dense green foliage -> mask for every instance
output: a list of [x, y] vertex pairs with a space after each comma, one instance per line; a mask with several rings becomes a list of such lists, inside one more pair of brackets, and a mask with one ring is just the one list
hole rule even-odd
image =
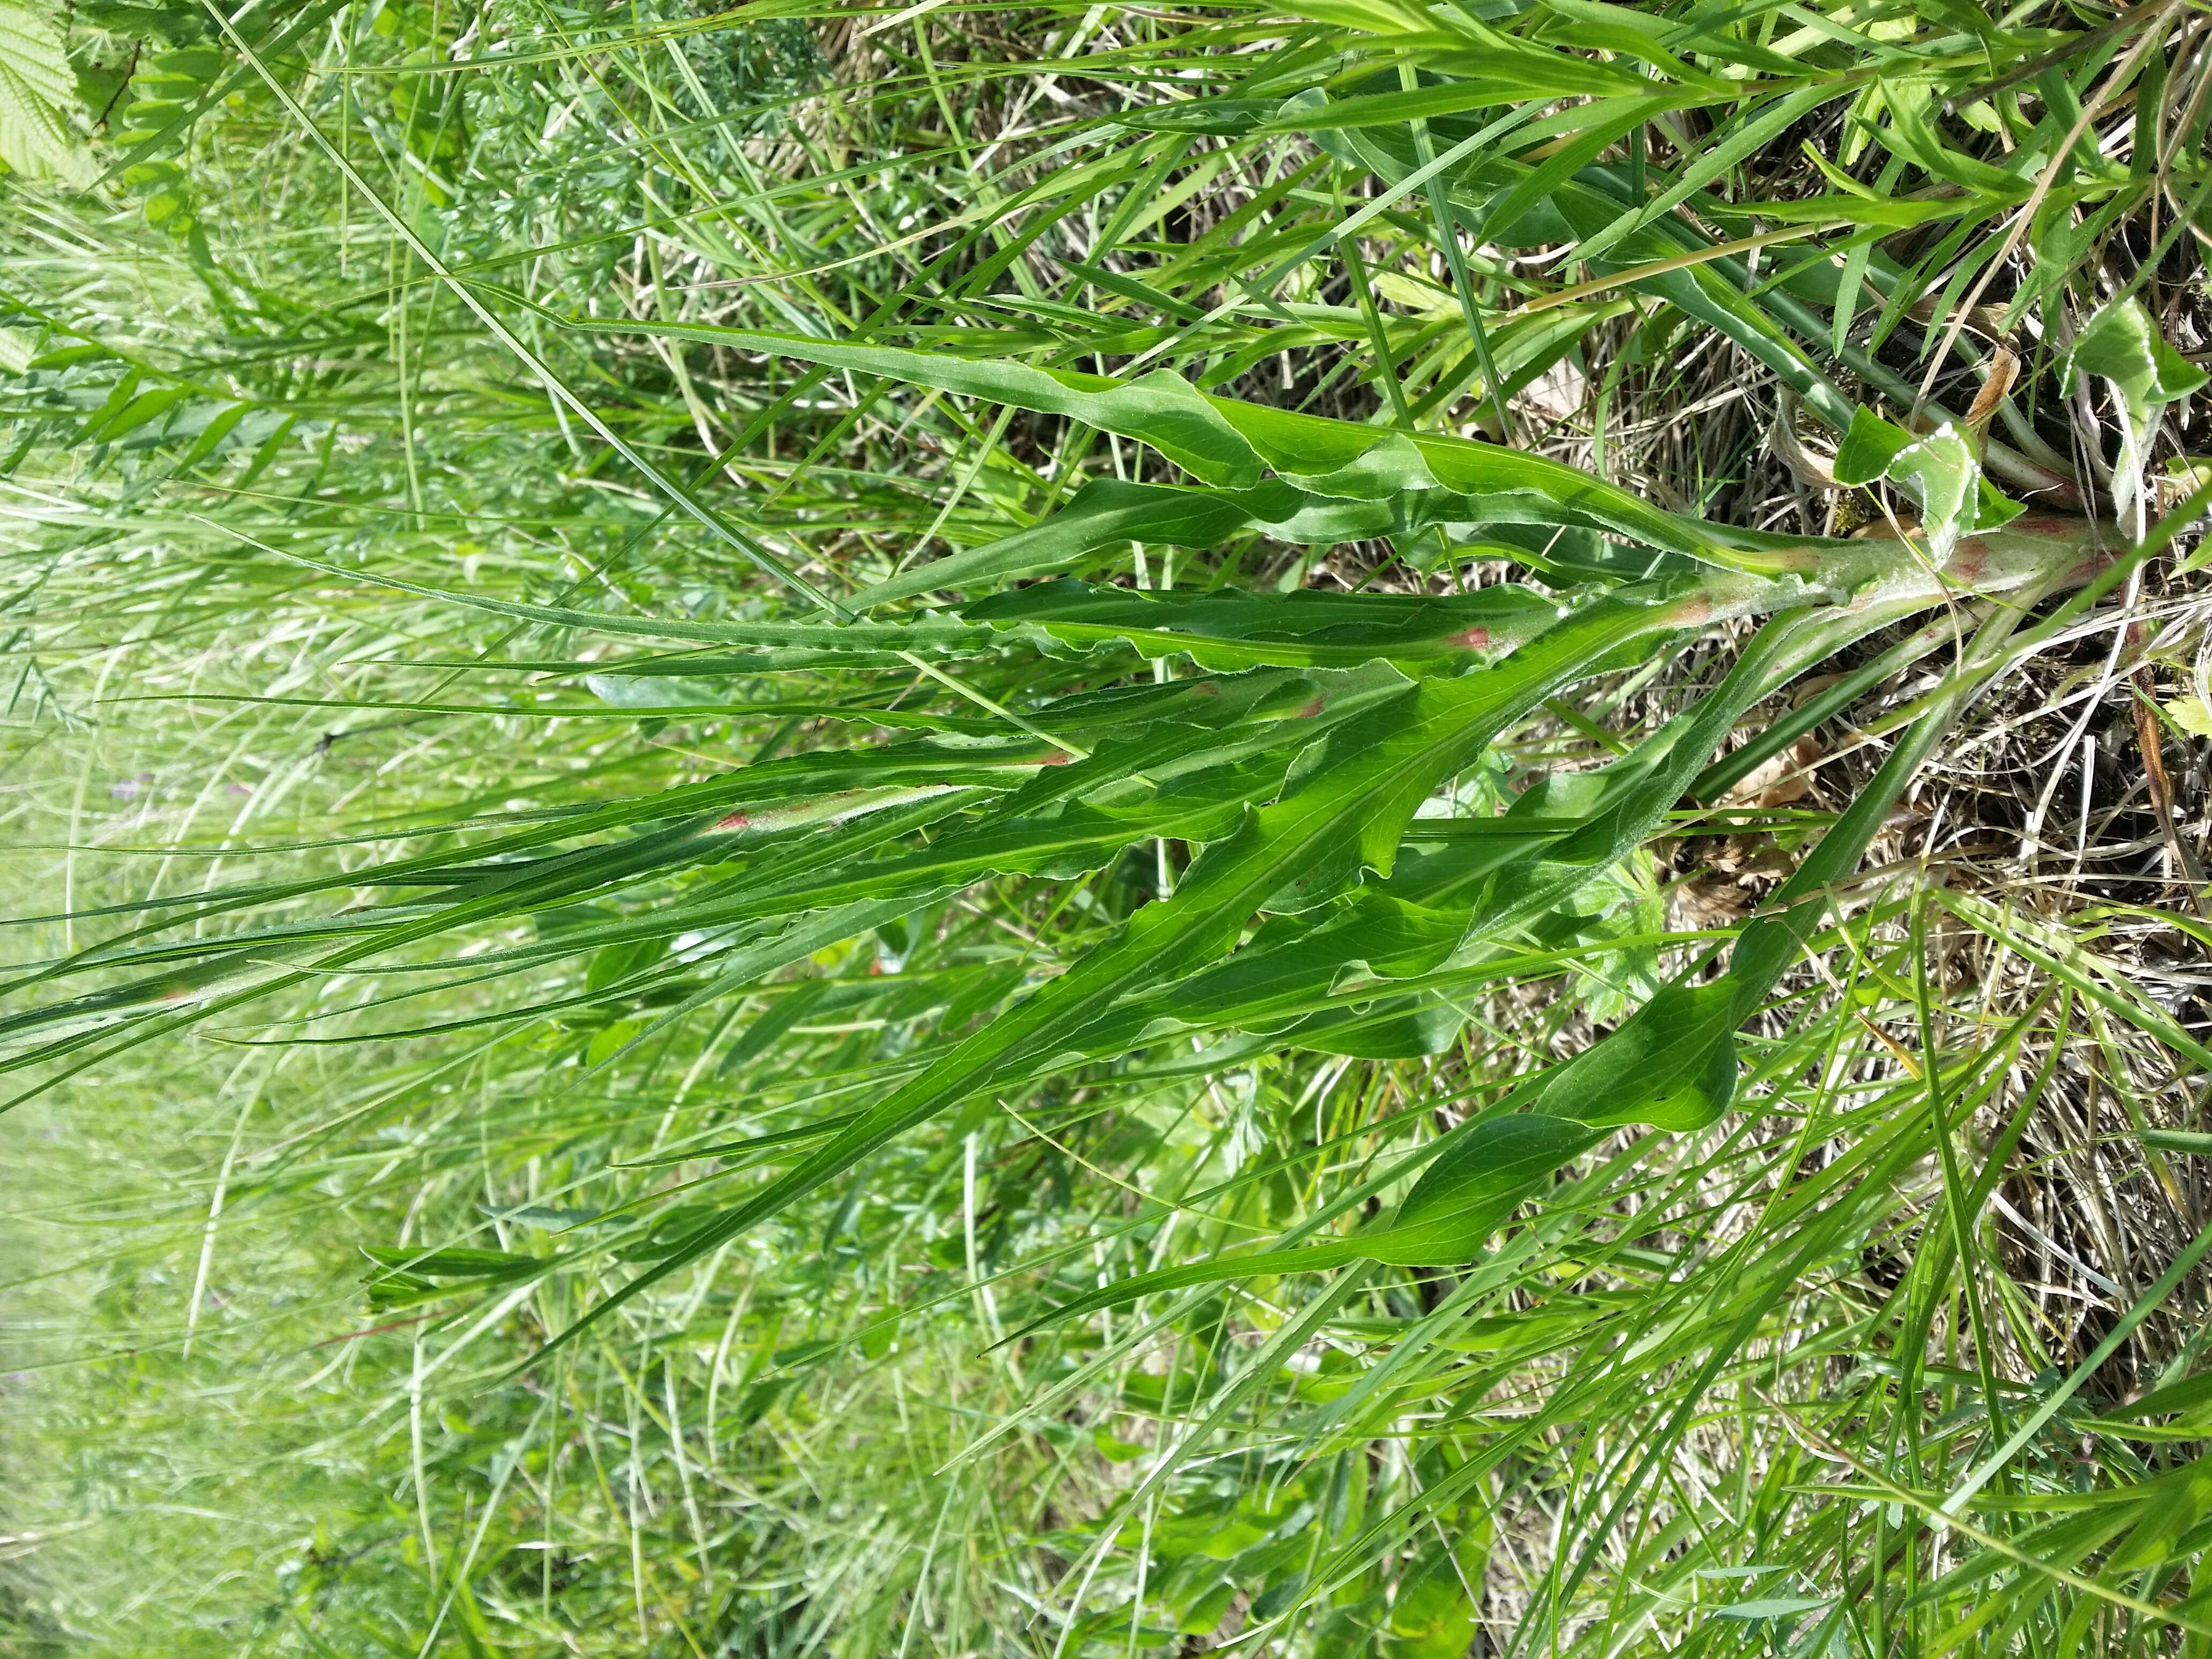
[[0, 1060], [9, 1150], [0, 1632], [27, 1653], [878, 1655], [2211, 1653], [2206, 1092], [2203, 508], [2212, 27], [2188, 6], [1343, 0], [1207, 9], [513, 0], [0, 0], [0, 628], [9, 687]]

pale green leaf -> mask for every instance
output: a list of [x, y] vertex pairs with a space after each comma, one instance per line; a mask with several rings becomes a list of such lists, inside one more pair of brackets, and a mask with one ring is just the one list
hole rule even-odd
[[70, 125], [68, 112], [76, 101], [76, 79], [52, 15], [13, 0], [0, 0], [0, 159], [10, 171], [27, 178], [79, 185], [88, 182], [94, 171], [85, 148]]
[[1954, 424], [1946, 421], [1931, 432], [1915, 437], [1863, 408], [1857, 410], [1833, 463], [1838, 483], [1857, 487], [1884, 480], [1897, 486], [1919, 506], [1929, 555], [1938, 567], [1948, 563], [1960, 538], [2007, 523], [2024, 509], [1987, 488], [1973, 445]]
[[2121, 450], [2112, 469], [2115, 511], [2124, 520], [2143, 499], [2142, 472], [2149, 437], [2160, 410], [2205, 386], [2208, 374], [2180, 356], [2160, 333], [2142, 302], [2131, 296], [2103, 307], [2083, 327], [2066, 360], [2066, 380], [2086, 374], [2106, 380], [2115, 393], [2121, 416]]

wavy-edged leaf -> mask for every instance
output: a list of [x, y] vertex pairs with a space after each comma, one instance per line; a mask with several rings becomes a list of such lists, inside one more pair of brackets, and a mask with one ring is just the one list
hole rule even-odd
[[2075, 376], [2085, 374], [2105, 379], [2115, 392], [2121, 416], [2121, 448], [2113, 467], [2112, 485], [2116, 511], [2125, 520], [2142, 497], [2142, 475], [2148, 441], [2160, 410], [2201, 389], [2212, 376], [2182, 357], [2160, 334], [2147, 308], [2132, 295], [2106, 304], [2085, 324], [2065, 360], [2065, 378], [2069, 387]]
[[1155, 593], [1057, 580], [969, 604], [960, 613], [971, 621], [1030, 624], [1048, 636], [1082, 649], [1105, 641], [1125, 641], [1152, 656], [1182, 651], [1208, 669], [1229, 670], [1256, 665], [1341, 668], [1377, 659], [1447, 668], [1514, 649], [1558, 621], [1558, 604], [1522, 587], [1497, 586], [1453, 597], [1310, 592], [1263, 595], [1233, 591], [1206, 594]]
[[1960, 538], [2008, 523], [2025, 510], [1993, 490], [1983, 478], [1979, 457], [1966, 435], [1948, 420], [1917, 438], [1861, 407], [1838, 451], [1832, 468], [1838, 483], [1857, 487], [1884, 480], [1899, 487], [1919, 505], [1930, 556], [1938, 566], [1948, 565]]
[[1146, 443], [1207, 482], [1250, 489], [1267, 471], [1312, 495], [1384, 501], [1407, 491], [1442, 490], [1470, 499], [1477, 520], [1585, 526], [1711, 563], [1772, 573], [1805, 567], [1810, 561], [1794, 539], [1725, 528], [1653, 507], [1638, 496], [1559, 461], [1456, 437], [1394, 431], [1199, 393], [1164, 370], [1133, 382], [1014, 363], [687, 323], [563, 321], [580, 331], [650, 334], [764, 351], [1066, 416]]

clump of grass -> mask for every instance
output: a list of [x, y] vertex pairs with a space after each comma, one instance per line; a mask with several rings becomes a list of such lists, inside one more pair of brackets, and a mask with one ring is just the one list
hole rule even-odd
[[15, 1137], [5, 1618], [30, 1650], [796, 1653], [2163, 1652], [2202, 1649], [2204, 1074], [2201, 577], [2204, 34], [2185, 13], [1542, 5], [849, 10], [405, 0], [210, 8], [83, 3], [52, 21], [0, 5], [0, 61], [30, 90], [6, 112], [10, 962], [0, 1028]]

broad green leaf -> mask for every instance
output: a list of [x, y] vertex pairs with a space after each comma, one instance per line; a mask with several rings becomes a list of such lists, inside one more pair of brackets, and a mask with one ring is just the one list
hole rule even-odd
[[1212, 548], [1245, 531], [1310, 547], [1383, 536], [1413, 546], [1409, 560], [1419, 568], [1436, 553], [1419, 532], [1438, 527], [1455, 546], [1501, 544], [1503, 556], [1613, 580], [1650, 574], [1649, 553], [1630, 561], [1612, 558], [1594, 532], [1556, 521], [1525, 499], [1468, 496], [1441, 489], [1413, 489], [1379, 500], [1310, 495], [1276, 479], [1249, 491], [1224, 491], [1100, 480], [1085, 484], [1062, 509], [1027, 530], [905, 572], [862, 592], [853, 603], [860, 609], [921, 593], [956, 589], [975, 592], [1016, 579], [1066, 570], [1132, 541], [1162, 546]]
[[[852, 602], [860, 610], [927, 592], [988, 589], [1012, 579], [1065, 568], [1093, 553], [1133, 540], [1179, 547], [1212, 546], [1247, 526], [1254, 517], [1249, 505], [1268, 491], [1218, 494], [1109, 480], [1093, 480], [1079, 489], [1064, 507], [1033, 526], [986, 544], [908, 570], [862, 591]], [[1275, 493], [1303, 505], [1305, 498], [1279, 487]]]
[[[1511, 64], [1499, 64], [1491, 75], [1460, 77], [1411, 91], [1395, 90], [1338, 100], [1297, 103], [1250, 130], [1261, 132], [1304, 131], [1362, 126], [1398, 126], [1411, 121], [1520, 101], [1533, 95], [1533, 88], [1513, 79], [1529, 59], [1527, 54]], [[1596, 64], [1549, 52], [1532, 55], [1545, 60], [1534, 71], [1574, 85], [1560, 85], [1556, 95], [1618, 96], [1634, 93], [1638, 84], [1632, 77], [1607, 71]], [[1643, 99], [1638, 101], [1662, 107], [1660, 100]]]
[[2005, 166], [1990, 165], [1942, 138], [1928, 118], [1935, 111], [1935, 88], [1927, 81], [1897, 76], [1878, 82], [1869, 96], [1887, 112], [1888, 121], [1876, 131], [1882, 144], [1929, 175], [1966, 192], [2001, 201], [2025, 197], [2033, 189], [2033, 173], [2023, 175], [2023, 169], [2035, 167], [2041, 159], [2032, 146], [2015, 150]]
[[1157, 369], [1130, 381], [999, 361], [973, 362], [958, 356], [690, 324], [649, 322], [602, 323], [558, 319], [579, 331], [639, 333], [714, 342], [889, 377], [1070, 418], [1144, 441], [1207, 484], [1248, 489], [1263, 476], [1261, 459], [1209, 399], [1173, 373]]
[[1899, 487], [1919, 505], [1930, 556], [1938, 567], [1948, 564], [1960, 538], [2009, 522], [2025, 509], [1992, 491], [1983, 480], [1979, 458], [1968, 437], [1949, 421], [1916, 438], [1861, 407], [1838, 451], [1833, 469], [1838, 483], [1858, 487], [1885, 480]]
[[1249, 489], [1268, 471], [1310, 495], [1380, 502], [1412, 490], [1440, 490], [1469, 498], [1476, 520], [1588, 525], [1639, 543], [1730, 568], [1775, 572], [1803, 567], [1807, 561], [1790, 539], [1730, 529], [1653, 507], [1639, 497], [1559, 461], [1455, 437], [1399, 432], [1201, 394], [1163, 369], [1133, 382], [1018, 364], [691, 324], [561, 321], [579, 331], [652, 334], [761, 350], [1060, 415], [1146, 443], [1206, 481]]
[[1082, 486], [1065, 507], [1037, 524], [994, 542], [918, 567], [861, 592], [853, 603], [861, 609], [920, 593], [949, 589], [986, 590], [1013, 579], [1067, 568], [1096, 553], [1133, 541], [1164, 546], [1212, 548], [1242, 531], [1253, 530], [1286, 542], [1320, 545], [1382, 535], [1405, 536], [1439, 522], [1463, 523], [1474, 517], [1476, 503], [1445, 491], [1427, 490], [1381, 501], [1314, 495], [1273, 480], [1244, 491], [1228, 492], [1096, 479]]
[[1289, 1031], [1317, 1014], [1340, 1019], [1358, 1000], [1416, 984], [1458, 950], [1467, 933], [1467, 913], [1431, 910], [1364, 888], [1340, 911], [1269, 916], [1243, 946], [1221, 963], [1123, 1000], [1072, 1037], [1070, 1046], [1082, 1054], [1103, 1055], [1123, 1052], [1170, 1034], [1235, 1028], [1267, 1032]]
[[1043, 583], [967, 605], [961, 614], [973, 621], [1025, 623], [1079, 649], [1104, 641], [1126, 641], [1151, 655], [1182, 651], [1206, 667], [1225, 670], [1253, 665], [1349, 666], [1376, 659], [1447, 668], [1513, 650], [1558, 621], [1558, 605], [1523, 587], [1499, 586], [1449, 597], [1327, 593], [1311, 590], [1271, 596], [1234, 592], [1207, 594], [1154, 593], [1062, 580]]
[[1046, 818], [940, 835], [925, 851], [906, 853], [749, 890], [681, 919], [692, 924], [781, 915], [878, 896], [931, 894], [989, 875], [1015, 873], [1064, 878], [1103, 867], [1132, 842], [1151, 836], [1210, 842], [1232, 830], [1247, 799], [1270, 791], [1280, 771], [1261, 769], [1213, 769], [1198, 775], [1190, 786], [1160, 789], [1145, 804], [1114, 812], [1072, 805]]
[[364, 1247], [364, 1254], [383, 1267], [404, 1269], [425, 1277], [505, 1278], [535, 1272], [543, 1267], [541, 1259], [496, 1250], [465, 1247], [449, 1247], [427, 1250], [398, 1248]]
[[2085, 324], [2065, 361], [2065, 379], [2069, 390], [2075, 376], [2086, 374], [2104, 379], [2112, 387], [2120, 412], [2121, 447], [2113, 467], [2112, 485], [2116, 512], [2124, 522], [2144, 500], [2143, 471], [2149, 440], [2160, 410], [2204, 386], [2208, 374], [2185, 360], [2160, 336], [2147, 308], [2132, 295], [2105, 305]]

